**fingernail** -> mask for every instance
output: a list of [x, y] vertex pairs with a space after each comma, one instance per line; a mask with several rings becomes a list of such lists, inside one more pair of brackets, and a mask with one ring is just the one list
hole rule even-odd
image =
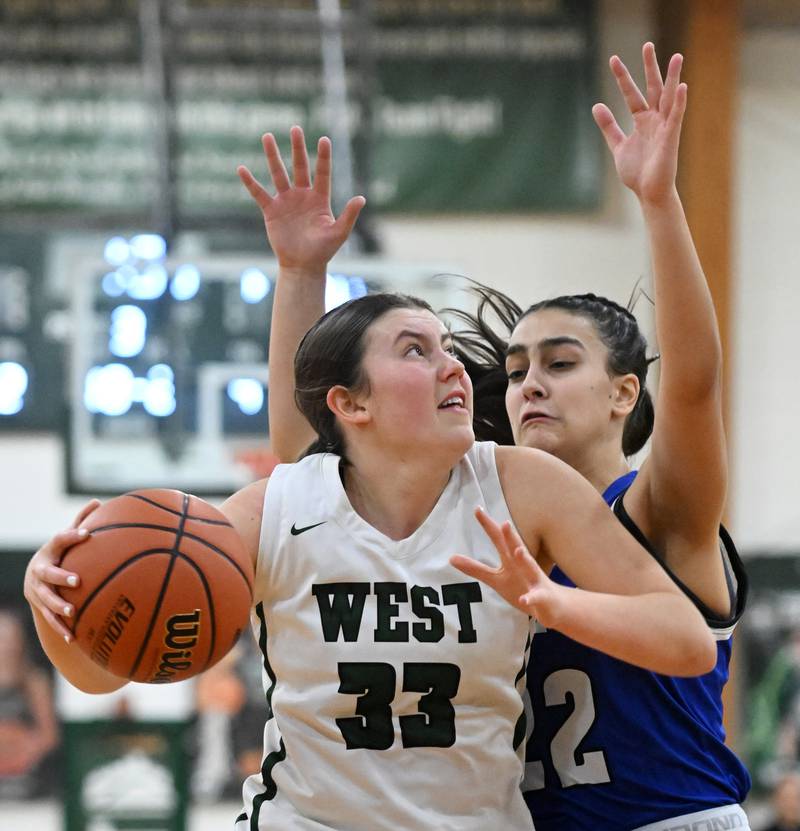
[[70, 575], [67, 579], [66, 581], [68, 585], [72, 587], [76, 587], [78, 584], [78, 580], [77, 576], [73, 575]]
[[72, 607], [69, 605], [65, 605], [63, 611], [64, 615], [68, 617], [71, 616], [72, 612]]
[[88, 529], [84, 528], [79, 528], [78, 531], [79, 536], [84, 537], [89, 533]]
[[71, 639], [69, 635], [65, 634], [64, 637], [65, 642], [68, 644], [72, 643], [71, 642]]

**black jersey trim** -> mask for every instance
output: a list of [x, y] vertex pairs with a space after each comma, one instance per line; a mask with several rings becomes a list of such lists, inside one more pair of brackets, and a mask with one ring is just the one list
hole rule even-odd
[[[266, 754], [262, 763], [261, 772], [262, 783], [264, 790], [252, 798], [252, 811], [249, 818], [251, 831], [258, 831], [260, 809], [263, 802], [274, 799], [277, 793], [277, 786], [272, 775], [273, 767], [286, 758], [286, 749], [281, 737], [279, 749]], [[267, 630], [263, 602], [259, 602], [255, 608], [256, 614], [260, 622], [258, 642], [263, 658], [264, 669], [270, 680], [270, 685], [266, 693], [267, 715], [267, 723], [274, 717], [271, 702], [276, 683], [276, 677], [269, 661], [267, 647]]]
[[616, 498], [611, 509], [623, 525], [663, 568], [673, 581], [692, 602], [703, 616], [710, 627], [716, 629], [728, 628], [738, 622], [745, 610], [749, 588], [749, 580], [742, 560], [727, 530], [721, 524], [719, 530], [719, 538], [736, 580], [735, 588], [726, 567], [725, 574], [733, 611], [729, 617], [719, 618], [672, 570], [629, 515], [623, 501], [627, 489]]
[[258, 644], [263, 657], [263, 666], [266, 673], [270, 680], [270, 686], [266, 693], [267, 717], [267, 723], [273, 716], [271, 701], [276, 683], [276, 677], [272, 668], [268, 657], [267, 640], [267, 628], [265, 619], [263, 602], [259, 602], [255, 607], [256, 614], [260, 622], [259, 631]]
[[[522, 711], [516, 723], [513, 738], [513, 749], [516, 752], [525, 739], [527, 732], [527, 719], [524, 699]], [[515, 685], [524, 677], [526, 677], [530, 654], [532, 637], [529, 629], [523, 656], [523, 661], [522, 666], [514, 681]], [[529, 617], [529, 626], [532, 621]]]

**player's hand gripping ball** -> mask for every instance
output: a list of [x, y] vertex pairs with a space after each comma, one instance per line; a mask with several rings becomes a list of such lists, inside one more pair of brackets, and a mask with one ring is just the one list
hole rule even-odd
[[74, 608], [72, 630], [79, 647], [103, 668], [116, 675], [145, 683], [166, 683], [186, 679], [214, 665], [232, 648], [248, 621], [253, 591], [253, 565], [241, 538], [221, 512], [202, 499], [175, 490], [151, 489], [135, 491], [110, 500], [91, 513], [82, 525], [92, 533], [65, 552], [60, 565], [81, 575], [78, 588], [62, 588], [61, 594]]

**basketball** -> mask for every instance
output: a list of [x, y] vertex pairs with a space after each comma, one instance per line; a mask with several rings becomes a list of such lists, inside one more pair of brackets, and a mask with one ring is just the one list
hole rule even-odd
[[202, 499], [176, 490], [148, 489], [128, 493], [102, 504], [81, 524], [91, 532], [89, 537], [66, 551], [60, 565], [80, 575], [80, 586], [60, 590], [66, 602], [73, 604], [72, 631], [78, 646], [98, 664], [115, 675], [146, 683], [169, 683], [192, 677], [216, 663], [232, 648], [248, 621], [253, 589], [253, 566], [241, 538], [220, 511]]

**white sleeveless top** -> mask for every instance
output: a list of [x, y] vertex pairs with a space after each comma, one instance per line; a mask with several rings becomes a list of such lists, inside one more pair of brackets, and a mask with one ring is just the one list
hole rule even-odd
[[261, 771], [244, 782], [245, 811], [237, 821], [236, 830], [339, 829], [353, 831], [532, 829], [533, 825], [519, 788], [523, 770], [525, 668], [530, 640], [530, 620], [489, 589], [450, 566], [449, 556], [460, 552], [496, 566], [499, 556], [472, 514], [480, 504], [498, 521], [510, 519], [496, 469], [494, 443], [476, 443], [455, 468], [433, 511], [411, 537], [395, 542], [371, 526], [352, 509], [340, 479], [338, 455], [320, 454], [275, 469], [266, 490], [256, 577], [253, 626], [262, 653], [269, 714], [264, 733], [265, 754]]

